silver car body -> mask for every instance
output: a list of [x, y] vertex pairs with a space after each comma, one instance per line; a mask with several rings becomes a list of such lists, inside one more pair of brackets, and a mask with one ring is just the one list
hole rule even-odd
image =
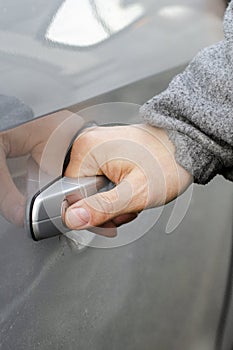
[[[230, 264], [232, 251], [232, 184], [218, 177], [205, 187], [194, 186], [188, 210], [182, 221], [170, 235], [165, 233], [174, 204], [168, 205], [154, 225], [139, 239], [129, 244], [109, 249], [89, 247], [84, 249], [65, 237], [49, 239], [35, 243], [22, 228], [15, 227], [0, 216], [0, 348], [4, 350], [13, 349], [35, 349], [126, 350], [153, 349], [164, 350], [232, 350], [233, 339], [231, 330], [233, 313], [231, 302]], [[1, 93], [18, 97], [30, 106], [37, 118], [61, 109], [77, 113], [86, 121], [93, 119], [88, 113], [79, 111], [96, 103], [111, 102], [142, 103], [166, 87], [172, 77], [181, 71], [198, 50], [222, 38], [222, 24], [223, 6], [219, 1], [177, 0], [111, 1], [119, 16], [117, 23], [108, 13], [105, 1], [60, 1], [1, 0], [0, 44]], [[24, 193], [27, 188], [38, 187], [38, 179], [28, 176], [39, 171], [25, 157], [8, 161], [12, 176], [19, 189]], [[84, 2], [89, 5], [84, 9], [94, 23], [92, 31], [87, 35], [72, 26], [68, 19], [73, 12], [80, 19], [79, 6], [82, 10]], [[123, 116], [97, 114], [95, 118], [96, 123], [124, 122]], [[24, 121], [22, 115], [9, 128], [14, 127]], [[94, 8], [95, 17], [89, 13], [90, 3]], [[156, 212], [152, 211], [147, 215], [148, 221]], [[92, 40], [92, 35], [96, 30], [99, 34]], [[133, 236], [134, 229], [127, 228]], [[76, 34], [71, 37], [72, 27]]]

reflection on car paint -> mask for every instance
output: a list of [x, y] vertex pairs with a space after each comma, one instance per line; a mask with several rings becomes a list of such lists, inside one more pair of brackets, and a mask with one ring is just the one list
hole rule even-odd
[[49, 27], [46, 34], [46, 39], [58, 43], [73, 46], [87, 47], [101, 42], [107, 39], [114, 34], [122, 30], [140, 18], [144, 13], [144, 8], [142, 4], [137, 3], [124, 6], [120, 0], [65, 0], [58, 10]]
[[160, 9], [159, 8], [158, 15], [161, 17], [166, 18], [170, 20], [174, 19], [179, 20], [189, 20], [196, 16], [200, 15], [200, 11], [199, 11], [194, 8], [190, 6], [179, 5], [175, 5], [171, 6], [172, 5], [168, 6], [165, 6]]

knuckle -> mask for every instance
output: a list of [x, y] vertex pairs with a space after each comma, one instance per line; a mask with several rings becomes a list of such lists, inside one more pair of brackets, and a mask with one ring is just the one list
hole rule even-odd
[[107, 193], [103, 192], [105, 193], [101, 193], [99, 197], [99, 203], [101, 207], [101, 209], [105, 211], [107, 213], [105, 214], [110, 214], [114, 213], [114, 204], [115, 200], [112, 192], [111, 196]]
[[72, 149], [72, 153], [78, 155], [76, 154], [84, 155], [91, 152], [93, 148], [94, 147], [95, 147], [97, 140], [96, 135], [96, 131], [94, 130], [91, 130], [87, 131], [78, 136], [78, 137], [74, 142]]
[[94, 226], [99, 225], [104, 223], [111, 219], [112, 217], [116, 215], [116, 211], [115, 209], [113, 196], [111, 196], [107, 193], [99, 193], [99, 194], [95, 196], [89, 201], [88, 206], [91, 207], [91, 210], [93, 214], [91, 219], [93, 227]]

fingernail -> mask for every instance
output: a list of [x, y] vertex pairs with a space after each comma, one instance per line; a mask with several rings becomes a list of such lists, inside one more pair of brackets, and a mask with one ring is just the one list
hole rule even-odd
[[86, 225], [89, 221], [90, 220], [90, 216], [87, 210], [83, 208], [75, 208], [73, 209], [68, 209], [66, 215], [66, 220], [67, 224], [71, 227], [76, 228]]

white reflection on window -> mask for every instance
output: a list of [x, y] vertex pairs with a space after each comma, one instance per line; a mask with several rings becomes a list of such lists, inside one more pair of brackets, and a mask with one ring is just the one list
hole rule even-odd
[[108, 38], [113, 34], [125, 28], [141, 17], [144, 13], [144, 7], [140, 4], [131, 4], [126, 6], [122, 6], [123, 0], [65, 0], [54, 17], [51, 24], [48, 29], [46, 35], [46, 39], [66, 45], [79, 46], [88, 46], [96, 44]]

